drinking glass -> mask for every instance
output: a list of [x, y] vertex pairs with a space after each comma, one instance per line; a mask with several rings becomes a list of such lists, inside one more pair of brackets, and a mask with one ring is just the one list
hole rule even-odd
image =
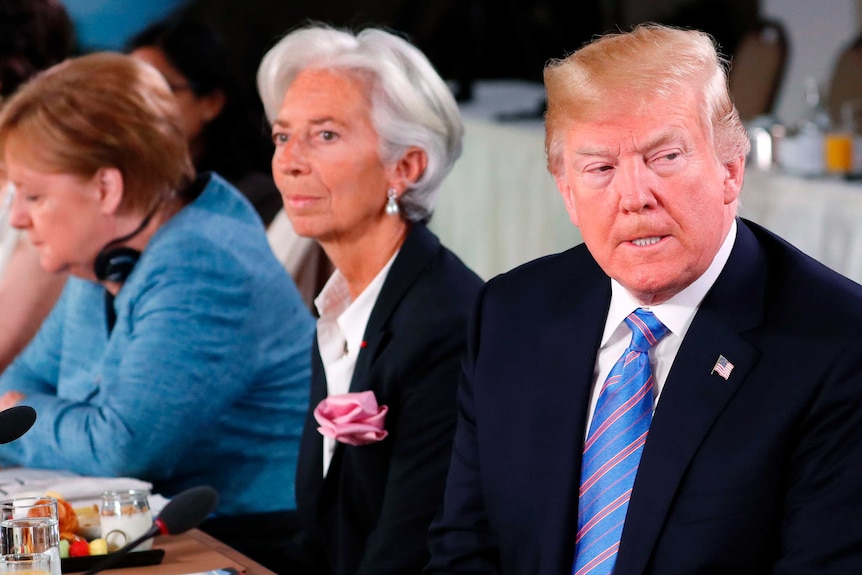
[[10, 555], [32, 553], [44, 553], [50, 557], [50, 569], [52, 575], [62, 575], [59, 551], [59, 525], [57, 500], [47, 497], [21, 497], [0, 502], [0, 555]]
[[[148, 503], [147, 492], [139, 490], [127, 490], [104, 492], [101, 497], [100, 516], [101, 536], [106, 540], [109, 552], [115, 551], [144, 534], [153, 526], [153, 520]], [[133, 549], [136, 550], [146, 550], [152, 548], [152, 539], [148, 539]]]
[[21, 554], [12, 554], [0, 556], [0, 574], [13, 573], [17, 575], [51, 575], [51, 559], [49, 555], [41, 553], [25, 553]]

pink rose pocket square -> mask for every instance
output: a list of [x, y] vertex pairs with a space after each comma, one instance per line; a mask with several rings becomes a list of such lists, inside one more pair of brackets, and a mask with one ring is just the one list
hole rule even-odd
[[314, 410], [313, 415], [319, 424], [318, 431], [325, 436], [346, 444], [357, 446], [365, 445], [383, 440], [389, 434], [384, 428], [385, 416], [388, 410], [388, 406], [378, 406], [374, 393], [370, 391], [329, 396], [321, 401]]

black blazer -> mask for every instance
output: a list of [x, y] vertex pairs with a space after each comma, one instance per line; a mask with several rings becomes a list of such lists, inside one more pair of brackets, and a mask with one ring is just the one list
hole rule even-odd
[[379, 575], [420, 573], [428, 558], [427, 529], [441, 502], [456, 420], [456, 390], [465, 343], [468, 316], [482, 282], [422, 224], [412, 227], [388, 274], [369, 319], [364, 338], [367, 345], [360, 351], [349, 391], [373, 390], [379, 404], [389, 406], [384, 424], [390, 435], [379, 443], [357, 447], [338, 443], [325, 480], [322, 474], [322, 438], [311, 412], [326, 395], [325, 375], [315, 340], [309, 410], [300, 447], [296, 489], [303, 544], [312, 557], [317, 573]]
[[[862, 574], [862, 289], [756, 225], [739, 220], [738, 236], [727, 264], [698, 309], [670, 371], [657, 407], [635, 481], [614, 575]], [[431, 528], [432, 559], [427, 573], [497, 573], [531, 575], [570, 573], [574, 555], [581, 456], [594, 366], [610, 300], [610, 282], [585, 248], [581, 247], [531, 263], [489, 283], [480, 296], [470, 332], [459, 399], [459, 419], [443, 511]], [[712, 370], [721, 354], [735, 366], [726, 380]]]

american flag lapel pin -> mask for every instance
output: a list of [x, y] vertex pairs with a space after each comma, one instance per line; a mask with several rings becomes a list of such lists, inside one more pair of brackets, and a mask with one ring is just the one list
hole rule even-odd
[[723, 355], [719, 355], [719, 356], [711, 372], [709, 373], [718, 373], [723, 379], [728, 380], [729, 377], [734, 367], [734, 365], [730, 362]]

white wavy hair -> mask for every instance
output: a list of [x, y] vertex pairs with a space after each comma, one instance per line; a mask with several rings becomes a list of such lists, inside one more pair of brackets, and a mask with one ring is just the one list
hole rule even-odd
[[420, 178], [407, 189], [399, 199], [402, 216], [409, 221], [427, 221], [431, 217], [439, 186], [462, 151], [463, 125], [457, 105], [451, 92], [422, 52], [405, 40], [384, 30], [369, 28], [356, 34], [315, 23], [288, 33], [264, 56], [257, 74], [258, 88], [268, 120], [273, 123], [279, 111], [285, 94], [298, 73], [308, 68], [345, 70], [367, 79], [371, 106], [371, 119], [380, 139], [380, 159], [386, 165], [393, 165], [412, 145], [424, 150], [427, 156], [427, 166]]

